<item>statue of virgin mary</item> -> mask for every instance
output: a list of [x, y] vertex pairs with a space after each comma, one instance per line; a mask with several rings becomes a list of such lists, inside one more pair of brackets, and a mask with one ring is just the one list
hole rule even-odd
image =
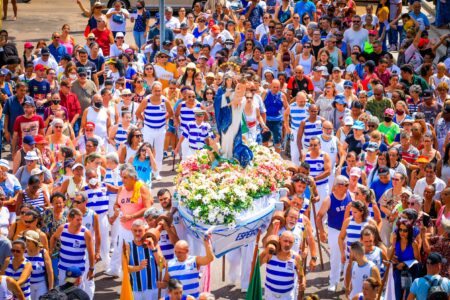
[[245, 168], [253, 158], [253, 152], [243, 143], [242, 138], [241, 124], [245, 102], [246, 83], [236, 83], [231, 74], [227, 73], [224, 77], [223, 84], [218, 90], [214, 99], [214, 105], [215, 115], [218, 131], [220, 135], [221, 153], [222, 156], [227, 159], [236, 159]]

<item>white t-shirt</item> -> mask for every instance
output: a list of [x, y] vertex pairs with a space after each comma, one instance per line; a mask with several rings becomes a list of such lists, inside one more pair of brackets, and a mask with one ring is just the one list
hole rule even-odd
[[[111, 16], [109, 20], [110, 29], [112, 32], [116, 32], [118, 31], [122, 32], [126, 32], [126, 17], [129, 17], [129, 12], [125, 9], [122, 8], [121, 10], [121, 14], [123, 18], [123, 23], [121, 24], [117, 23], [113, 21], [113, 17], [114, 15]], [[114, 8], [112, 8], [108, 10], [107, 14], [109, 14], [117, 10]]]
[[179, 19], [175, 17], [171, 17], [171, 19], [169, 20], [165, 19], [165, 24], [166, 28], [169, 28], [173, 30], [176, 29], [180, 28], [180, 23]]
[[185, 46], [190, 45], [192, 45], [195, 39], [195, 36], [193, 34], [189, 33], [185, 34], [187, 35], [183, 35], [180, 33], [175, 36], [175, 39], [182, 39]]
[[119, 49], [115, 43], [114, 43], [110, 45], [110, 57], [118, 57], [121, 53], [122, 55], [123, 51], [129, 48], [129, 45], [125, 43], [122, 44], [122, 50]]
[[[213, 44], [215, 39], [212, 35], [208, 35], [204, 38], [203, 43], [206, 44], [207, 44], [211, 46], [211, 54], [210, 54], [213, 58], [215, 55], [215, 54], [223, 48], [221, 44], [218, 42], [215, 43], [217, 44]], [[220, 38], [219, 36], [218, 38]]]
[[259, 40], [261, 40], [261, 39], [264, 35], [269, 33], [269, 30], [268, 25], [266, 25], [263, 23], [256, 27], [255, 31], [255, 35], [259, 37]]
[[353, 28], [348, 28], [350, 29], [345, 30], [343, 39], [346, 44], [351, 48], [356, 45], [360, 46], [362, 50], [363, 48], [364, 50], [364, 44], [368, 39], [368, 30], [361, 28], [361, 29], [357, 31], [353, 30]]
[[10, 214], [8, 209], [7, 208], [3, 206], [0, 210], [0, 235], [5, 236], [9, 235], [8, 234], [8, 230]]
[[[439, 199], [442, 191], [446, 186], [446, 183], [441, 179], [437, 177], [436, 177], [434, 182], [433, 184], [435, 187], [436, 193], [434, 197], [434, 199]], [[422, 178], [417, 181], [417, 182], [414, 189], [414, 192], [412, 193], [422, 196], [427, 185], [426, 178]]]

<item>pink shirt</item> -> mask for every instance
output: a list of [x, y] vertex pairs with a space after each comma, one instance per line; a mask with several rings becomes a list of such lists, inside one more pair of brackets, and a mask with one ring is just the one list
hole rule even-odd
[[[128, 192], [124, 186], [119, 193], [118, 196], [118, 203], [120, 206], [121, 211], [123, 215], [130, 215], [135, 213], [139, 211], [143, 208], [144, 208], [143, 202], [141, 197], [140, 196], [137, 203], [131, 203], [131, 197], [133, 193], [133, 190], [129, 191]], [[135, 219], [133, 219], [123, 222], [121, 220], [121, 225], [125, 228], [129, 230], [131, 230], [132, 224], [133, 223]]]

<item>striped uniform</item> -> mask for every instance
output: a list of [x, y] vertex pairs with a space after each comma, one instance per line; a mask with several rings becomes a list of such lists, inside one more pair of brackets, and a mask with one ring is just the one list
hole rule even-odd
[[183, 286], [183, 291], [185, 294], [193, 296], [195, 298], [199, 298], [199, 272], [197, 267], [196, 258], [195, 256], [190, 256], [183, 262], [179, 262], [176, 257], [168, 262], [168, 270], [170, 278], [174, 278], [180, 280]]
[[159, 243], [160, 247], [164, 257], [167, 261], [173, 259], [174, 257], [174, 246], [171, 242], [168, 235], [167, 231], [163, 230], [164, 231], [161, 231]]
[[302, 142], [303, 149], [308, 149], [309, 147], [310, 138], [314, 136], [318, 136], [322, 134], [322, 123], [321, 119], [317, 119], [315, 122], [311, 123], [307, 118], [305, 121], [303, 136], [303, 144]]
[[160, 129], [164, 127], [166, 123], [166, 107], [165, 98], [161, 97], [161, 103], [157, 105], [152, 104], [149, 100], [145, 109], [144, 110], [144, 126], [148, 127], [152, 129]]
[[35, 256], [29, 256], [26, 252], [25, 256], [27, 260], [31, 262], [32, 266], [32, 270], [30, 282], [32, 284], [34, 284], [42, 282], [46, 280], [46, 271], [43, 250], [42, 250]]
[[203, 148], [206, 143], [205, 142], [206, 138], [214, 138], [211, 128], [210, 124], [203, 122], [199, 125], [194, 121], [188, 123], [183, 131], [183, 136], [187, 139], [189, 143], [189, 147], [194, 150], [199, 150]]
[[136, 245], [133, 241], [127, 243], [130, 247], [129, 260], [129, 265], [134, 266], [139, 266], [140, 262], [145, 259], [147, 260], [147, 264], [146, 268], [140, 271], [130, 273], [130, 280], [131, 286], [133, 291], [142, 291], [156, 289], [157, 287], [158, 274], [157, 269], [157, 265], [153, 254], [149, 248], [141, 246]]
[[76, 234], [73, 234], [68, 231], [68, 223], [66, 223], [63, 230], [60, 238], [61, 242], [60, 258], [58, 268], [62, 270], [66, 271], [68, 267], [75, 266], [79, 268], [83, 272], [85, 271], [86, 249], [85, 232], [87, 229], [82, 225], [80, 232]]
[[348, 260], [349, 258], [350, 248], [351, 244], [357, 241], [360, 241], [361, 235], [361, 233], [363, 229], [368, 223], [368, 221], [365, 221], [359, 224], [354, 220], [353, 216], [352, 216], [346, 231], [346, 256]]
[[375, 246], [373, 251], [369, 253], [365, 253], [366, 258], [370, 261], [374, 263], [377, 267], [379, 269], [381, 278], [383, 278], [385, 271], [385, 265], [383, 264], [382, 251], [379, 247]]
[[[303, 215], [301, 214], [298, 221], [293, 229], [290, 230], [294, 236], [294, 243], [291, 249], [293, 251], [297, 253], [300, 251], [303, 238], [304, 227], [303, 220]], [[283, 227], [279, 232], [279, 237], [285, 231], [287, 231], [286, 227]]]
[[27, 193], [25, 189], [23, 192], [23, 203], [25, 204], [29, 204], [36, 208], [41, 212], [44, 210], [45, 204], [44, 194], [41, 188], [38, 192], [38, 197], [33, 199], [30, 198]]
[[122, 123], [120, 123], [119, 122], [117, 131], [114, 138], [114, 139], [116, 143], [116, 148], [118, 148], [120, 144], [125, 142], [127, 139], [128, 131], [123, 128]]
[[[322, 152], [320, 153], [319, 157], [315, 158], [311, 158], [310, 153], [309, 151], [306, 155], [305, 160], [310, 166], [310, 175], [313, 177], [317, 176], [322, 173], [323, 173], [325, 169], [324, 166], [324, 156]], [[318, 188], [322, 185], [328, 184], [328, 177], [325, 178], [317, 181], [316, 180], [316, 184]]]
[[[114, 170], [107, 168], [106, 171], [104, 181], [105, 183], [110, 184], [114, 186], [122, 186], [123, 184], [122, 180], [121, 180], [119, 168], [114, 169]], [[111, 192], [107, 190], [107, 194], [108, 196], [113, 195], [117, 195], [117, 193], [113, 192]]]
[[191, 108], [187, 107], [186, 102], [182, 102], [184, 103], [181, 103], [180, 114], [180, 127], [183, 131], [183, 132], [188, 129], [188, 125], [191, 121], [195, 122], [195, 116], [194, 112], [193, 112], [195, 108], [200, 108], [201, 104], [198, 102]]
[[285, 294], [289, 294], [294, 292], [294, 288], [296, 280], [296, 271], [295, 258], [294, 254], [288, 261], [283, 261], [279, 259], [274, 255], [267, 263], [266, 270], [266, 279], [265, 284], [266, 292], [268, 290], [273, 293], [284, 296]]
[[91, 209], [87, 208], [86, 212], [83, 216], [82, 224], [86, 229], [90, 230], [93, 237], [94, 237], [95, 232], [94, 231], [94, 220], [95, 212]]
[[89, 186], [85, 186], [84, 189], [85, 194], [88, 200], [87, 203], [87, 207], [92, 209], [99, 215], [107, 212], [108, 211], [109, 199], [107, 192], [107, 188], [105, 184], [101, 184], [100, 186], [92, 190]]
[[359, 293], [362, 292], [363, 287], [363, 283], [365, 279], [371, 276], [371, 274], [372, 268], [376, 266], [370, 261], [369, 261], [362, 266], [359, 266], [357, 262], [353, 262], [352, 269], [351, 278], [351, 282], [352, 290], [350, 291], [350, 295], [349, 299], [351, 299]]
[[[25, 258], [17, 270], [14, 270], [12, 262], [13, 258], [11, 256], [10, 261], [5, 271], [5, 275], [10, 277], [17, 281], [20, 277], [21, 276], [25, 266], [29, 261]], [[30, 285], [30, 278], [31, 277], [27, 278], [25, 282], [20, 286], [23, 293], [26, 299], [30, 299], [31, 292]]]
[[303, 120], [309, 117], [308, 108], [309, 108], [309, 104], [307, 104], [303, 107], [297, 106], [299, 105], [295, 102], [290, 105], [290, 128], [293, 130], [298, 130], [298, 129], [300, 125]]

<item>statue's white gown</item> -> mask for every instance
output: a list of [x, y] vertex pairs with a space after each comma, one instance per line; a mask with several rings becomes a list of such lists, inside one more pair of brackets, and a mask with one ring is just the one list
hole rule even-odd
[[[233, 159], [233, 153], [234, 139], [241, 126], [242, 116], [245, 103], [245, 98], [241, 96], [242, 97], [239, 106], [232, 106], [232, 122], [228, 129], [226, 133], [222, 133], [221, 144], [221, 148], [222, 156], [228, 159]], [[225, 92], [222, 96], [221, 108], [226, 107], [228, 104], [226, 99]], [[231, 101], [232, 101], [236, 93], [232, 92], [230, 97]], [[234, 89], [226, 89], [231, 91]]]

